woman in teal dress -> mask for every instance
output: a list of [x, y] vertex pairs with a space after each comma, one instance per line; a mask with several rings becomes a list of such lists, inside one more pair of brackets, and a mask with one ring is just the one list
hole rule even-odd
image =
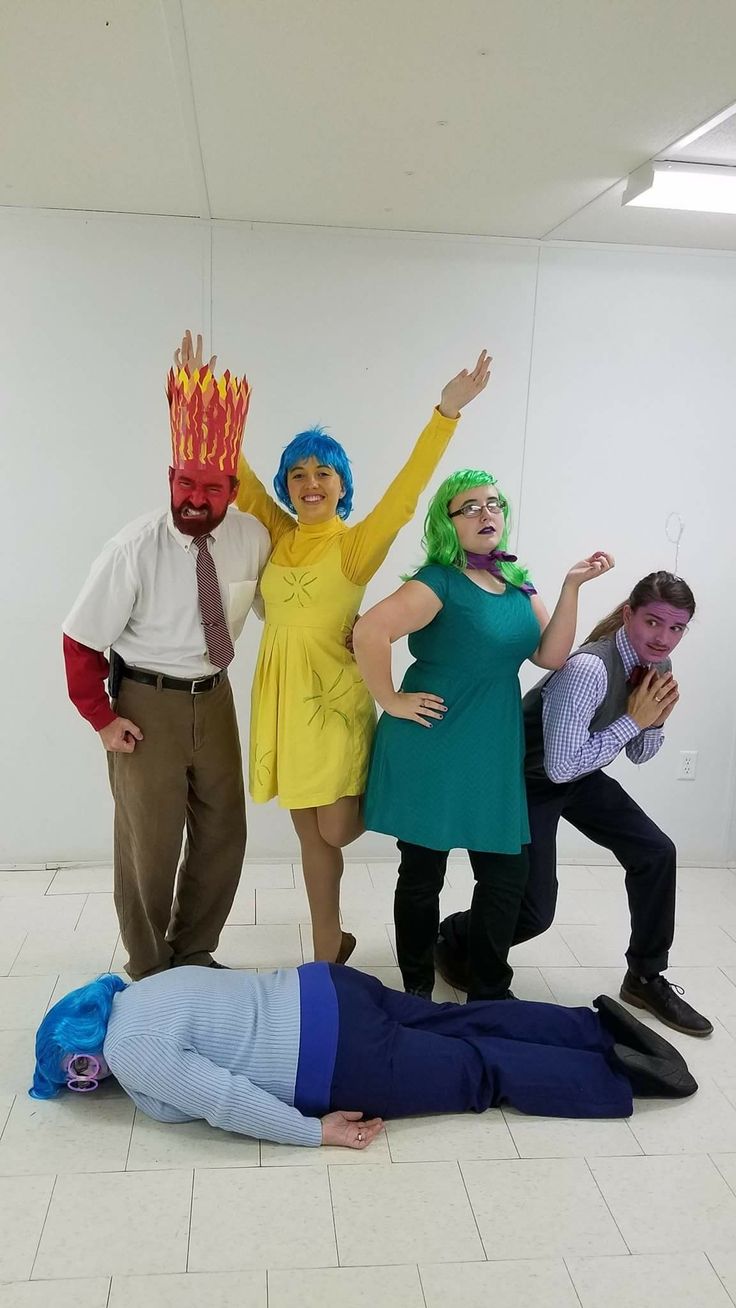
[[[524, 736], [518, 670], [526, 658], [547, 670], [561, 667], [574, 644], [579, 586], [613, 567], [612, 557], [600, 551], [573, 566], [566, 576], [551, 619], [525, 571], [505, 549], [509, 532], [509, 506], [489, 472], [465, 469], [449, 477], [433, 497], [425, 524], [426, 564], [396, 592], [359, 619], [354, 632], [355, 655], [364, 680], [384, 711], [375, 738], [365, 800], [366, 827], [396, 836], [401, 857], [394, 907], [398, 958], [406, 991], [429, 997], [435, 981], [432, 954], [439, 922], [439, 899], [450, 849], [467, 849], [475, 879], [469, 932], [470, 1000], [508, 997], [512, 973], [507, 957], [527, 877], [528, 825], [523, 770]], [[391, 643], [407, 635], [413, 660], [397, 693], [391, 672]]]

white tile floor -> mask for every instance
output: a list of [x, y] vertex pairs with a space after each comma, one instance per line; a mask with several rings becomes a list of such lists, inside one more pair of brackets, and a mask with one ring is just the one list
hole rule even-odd
[[[698, 1095], [687, 1103], [646, 1102], [630, 1121], [578, 1122], [527, 1118], [515, 1111], [394, 1122], [368, 1152], [284, 1148], [219, 1133], [200, 1123], [164, 1127], [142, 1116], [113, 1084], [91, 1099], [38, 1103], [27, 1098], [34, 1028], [51, 1002], [98, 971], [124, 963], [111, 896], [111, 869], [87, 867], [0, 872], [0, 1308], [201, 1308], [354, 1308], [485, 1308], [494, 1302], [512, 1308], [712, 1308], [736, 1303], [736, 872], [725, 869], [682, 869], [672, 977], [716, 1024], [709, 1042], [672, 1035], [702, 1085]], [[602, 990], [617, 994], [626, 937], [626, 908], [620, 873], [614, 868], [564, 867], [556, 927], [516, 952], [515, 992], [522, 998], [584, 1004]], [[245, 969], [295, 964], [309, 957], [308, 911], [299, 873], [289, 864], [247, 864], [218, 957]], [[360, 940], [353, 962], [390, 985], [399, 986], [391, 923], [394, 867], [356, 862], [345, 871], [344, 919]], [[443, 907], [449, 912], [469, 899], [472, 878], [464, 860], [451, 864]], [[457, 998], [440, 982], [435, 998]]]

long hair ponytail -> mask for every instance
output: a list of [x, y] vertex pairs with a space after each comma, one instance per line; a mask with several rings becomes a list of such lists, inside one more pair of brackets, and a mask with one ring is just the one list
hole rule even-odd
[[619, 604], [615, 609], [598, 623], [583, 643], [588, 644], [615, 634], [624, 624], [624, 610], [627, 604], [633, 611], [653, 602], [665, 602], [673, 607], [686, 610], [691, 619], [695, 611], [696, 605], [692, 591], [684, 580], [667, 571], [657, 571], [649, 574], [636, 583], [628, 599]]

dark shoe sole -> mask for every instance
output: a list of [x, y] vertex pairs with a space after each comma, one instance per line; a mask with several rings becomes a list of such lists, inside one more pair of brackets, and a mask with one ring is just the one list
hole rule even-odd
[[593, 1007], [597, 1009], [601, 1023], [617, 1042], [655, 1057], [666, 1058], [684, 1068], [688, 1065], [681, 1053], [663, 1037], [642, 1023], [608, 995], [599, 995], [593, 1002]]
[[654, 1057], [616, 1043], [612, 1052], [612, 1062], [629, 1079], [634, 1097], [676, 1098], [691, 1097], [698, 1090], [698, 1085], [687, 1068], [665, 1059]]
[[712, 1024], [708, 1029], [701, 1030], [688, 1027], [673, 1022], [662, 1016], [655, 1006], [649, 1004], [641, 997], [625, 990], [623, 985], [620, 990], [620, 998], [633, 1007], [650, 1012], [667, 1027], [680, 1033], [699, 1038], [709, 1037], [713, 1032]]

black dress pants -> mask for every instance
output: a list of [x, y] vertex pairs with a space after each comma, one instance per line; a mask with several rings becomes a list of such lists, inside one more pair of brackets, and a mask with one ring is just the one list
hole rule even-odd
[[[636, 976], [651, 977], [666, 969], [674, 932], [676, 873], [676, 849], [670, 838], [662, 832], [615, 780], [600, 770], [561, 786], [546, 779], [528, 779], [527, 793], [531, 839], [528, 880], [512, 940], [517, 944], [541, 934], [553, 923], [557, 901], [556, 836], [561, 816], [597, 844], [611, 851], [624, 869], [631, 919], [631, 935], [626, 955], [629, 968]], [[461, 968], [470, 955], [470, 912], [453, 914], [442, 922], [440, 931], [453, 957]]]
[[[509, 988], [512, 972], [507, 960], [528, 874], [527, 848], [514, 855], [468, 850], [476, 883], [467, 920], [466, 947], [470, 973], [469, 998], [485, 1000], [503, 998]], [[394, 903], [398, 962], [406, 990], [431, 990], [434, 982], [433, 949], [439, 926], [439, 898], [444, 879], [449, 851], [437, 851], [399, 840], [401, 859]]]

